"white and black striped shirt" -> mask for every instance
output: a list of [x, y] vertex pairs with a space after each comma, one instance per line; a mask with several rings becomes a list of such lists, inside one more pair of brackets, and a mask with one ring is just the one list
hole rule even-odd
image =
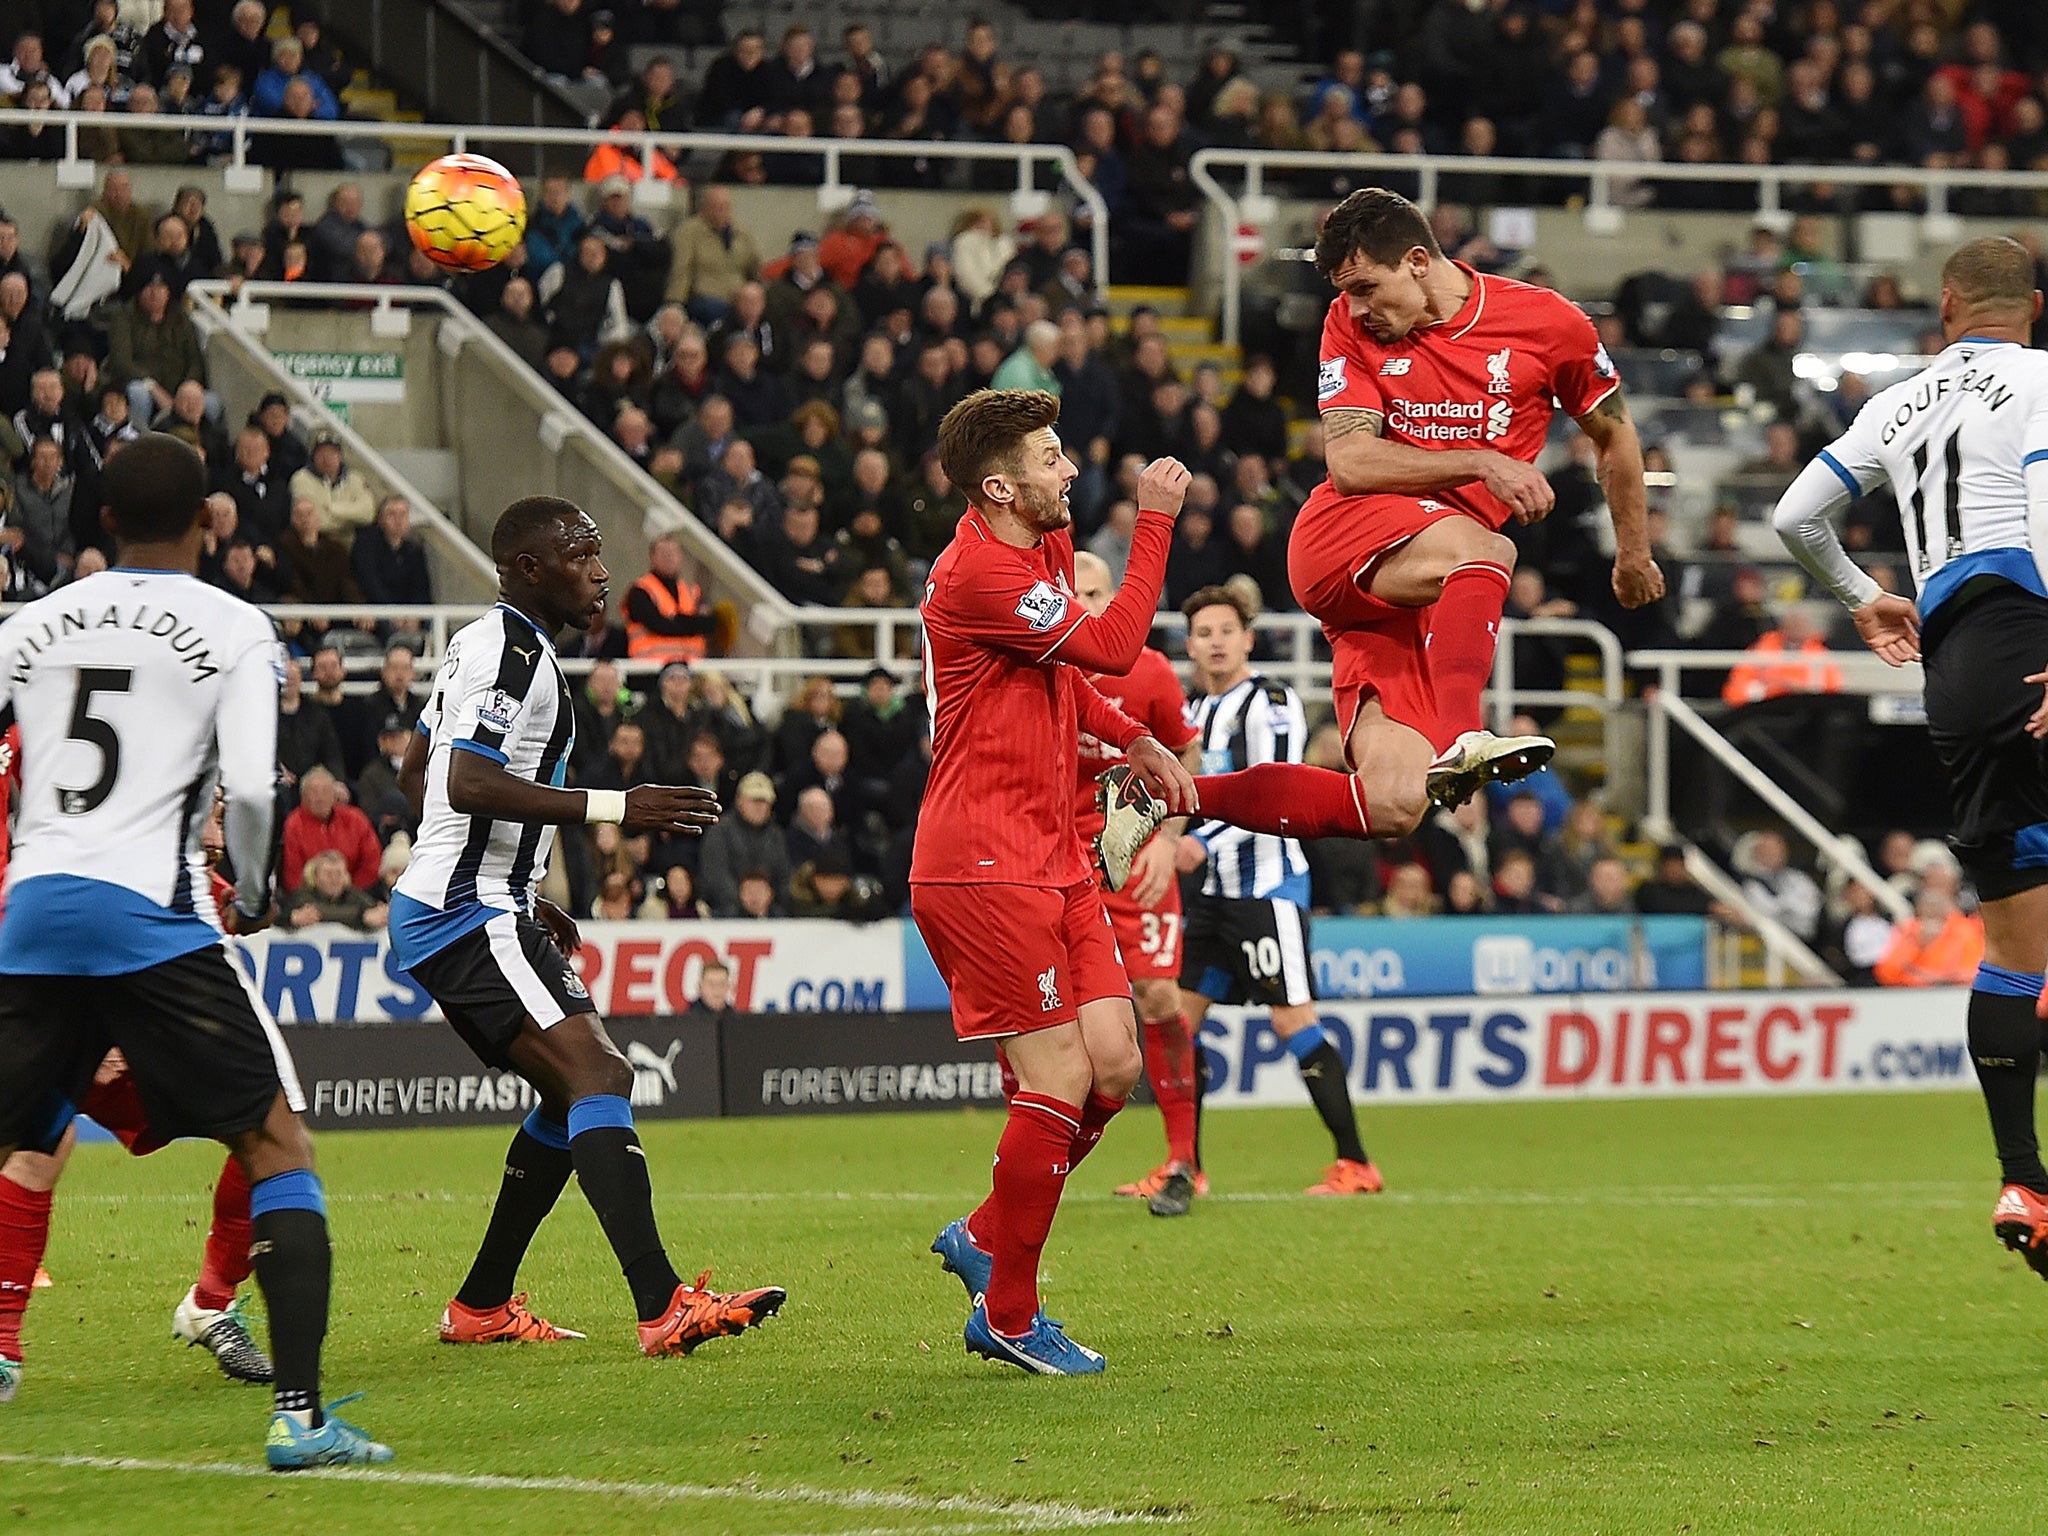
[[563, 784], [575, 734], [571, 694], [550, 640], [524, 616], [501, 603], [453, 637], [417, 726], [430, 740], [422, 823], [409, 863], [395, 889], [391, 929], [399, 961], [408, 967], [485, 923], [496, 912], [530, 912], [535, 889], [545, 874], [555, 832], [553, 825], [499, 820], [455, 812], [448, 801], [448, 774], [453, 751], [475, 752], [522, 778], [554, 786]]
[[[1199, 697], [1188, 706], [1188, 719], [1199, 735], [1203, 774], [1234, 772], [1262, 763], [1301, 763], [1308, 734], [1303, 704], [1292, 688], [1256, 674], [1219, 695]], [[1282, 898], [1305, 906], [1309, 900], [1309, 869], [1299, 840], [1244, 830], [1209, 819], [1189, 828], [1210, 851], [1202, 895], [1235, 899]]]

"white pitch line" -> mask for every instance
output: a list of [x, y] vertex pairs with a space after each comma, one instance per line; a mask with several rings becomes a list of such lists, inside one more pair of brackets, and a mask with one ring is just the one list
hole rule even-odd
[[[803, 1485], [771, 1488], [622, 1481], [568, 1477], [537, 1477], [360, 1468], [315, 1468], [291, 1474], [294, 1481], [307, 1478], [480, 1491], [556, 1492], [668, 1502], [732, 1500], [755, 1503], [820, 1506], [858, 1512], [880, 1511], [939, 1516], [956, 1514], [989, 1517], [980, 1522], [939, 1527], [944, 1536], [969, 1531], [1030, 1531], [1178, 1523], [1177, 1517], [1101, 1509], [1071, 1504], [1021, 1500], [1012, 1502], [958, 1495], [928, 1497], [877, 1490], [835, 1490]], [[265, 1479], [278, 1475], [257, 1463], [191, 1463], [128, 1458], [0, 1453], [0, 1464], [114, 1472], [144, 1472]], [[886, 1536], [879, 1529], [840, 1536]]]
[[[1829, 1206], [1857, 1198], [1874, 1205], [1941, 1209], [1965, 1207], [1977, 1186], [1967, 1181], [1863, 1181], [1807, 1185], [1808, 1193], [1780, 1193], [1778, 1186], [1756, 1184], [1620, 1187], [1560, 1192], [1471, 1188], [1387, 1192], [1373, 1198], [1373, 1203], [1423, 1207], [1444, 1206], [1595, 1207], [1622, 1205], [1651, 1205], [1696, 1208], [1801, 1208]], [[973, 1198], [971, 1194], [899, 1191], [670, 1191], [656, 1193], [656, 1204], [902, 1204], [951, 1206]], [[363, 1192], [328, 1193], [329, 1204], [391, 1206], [486, 1203], [495, 1196], [481, 1188], [471, 1192], [430, 1191], [392, 1195]], [[154, 1192], [97, 1192], [59, 1196], [61, 1202], [107, 1205], [189, 1203], [197, 1194]], [[1222, 1191], [1203, 1198], [1203, 1204], [1329, 1204], [1328, 1200], [1292, 1191]], [[1063, 1196], [1062, 1204], [1106, 1204], [1119, 1199], [1105, 1191], [1074, 1191]]]

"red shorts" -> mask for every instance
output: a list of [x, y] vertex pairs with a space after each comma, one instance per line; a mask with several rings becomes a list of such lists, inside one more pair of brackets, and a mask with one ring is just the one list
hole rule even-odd
[[1074, 1022], [1082, 1005], [1101, 999], [1130, 997], [1129, 980], [1099, 891], [1091, 880], [1062, 889], [990, 883], [912, 885], [911, 912], [939, 973], [948, 986], [956, 1032], [959, 1039], [1002, 1038]]
[[1397, 495], [1344, 496], [1326, 480], [1308, 498], [1291, 529], [1288, 554], [1290, 586], [1304, 609], [1319, 620], [1333, 651], [1333, 692], [1338, 724], [1348, 740], [1364, 698], [1377, 696], [1387, 717], [1413, 728], [1439, 746], [1438, 710], [1428, 670], [1426, 644], [1432, 609], [1397, 606], [1368, 595], [1374, 570], [1385, 557], [1442, 517], [1472, 516], [1466, 509], [1441, 501]]
[[141, 1157], [169, 1143], [150, 1131], [147, 1113], [131, 1076], [123, 1071], [107, 1082], [93, 1084], [85, 1094], [79, 1108], [117, 1138], [133, 1154]]
[[1158, 977], [1177, 980], [1180, 972], [1181, 941], [1184, 922], [1178, 882], [1172, 882], [1156, 905], [1143, 907], [1123, 893], [1103, 891], [1102, 899], [1130, 979], [1135, 980]]

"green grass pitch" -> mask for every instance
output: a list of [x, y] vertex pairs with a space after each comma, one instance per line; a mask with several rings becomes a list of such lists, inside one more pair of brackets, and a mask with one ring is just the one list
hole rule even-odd
[[[934, 1231], [982, 1192], [998, 1120], [984, 1114], [656, 1124], [645, 1129], [665, 1236], [685, 1275], [709, 1262], [723, 1283], [786, 1283], [791, 1303], [764, 1331], [659, 1364], [636, 1356], [626, 1295], [589, 1211], [571, 1191], [543, 1233], [523, 1275], [539, 1311], [592, 1337], [556, 1347], [446, 1348], [433, 1329], [480, 1233], [505, 1136], [497, 1131], [333, 1134], [320, 1143], [338, 1253], [329, 1389], [368, 1392], [348, 1413], [397, 1448], [396, 1478], [257, 1472], [266, 1399], [169, 1340], [168, 1315], [197, 1261], [215, 1155], [186, 1144], [139, 1162], [105, 1146], [82, 1149], [59, 1198], [48, 1289], [33, 1303], [23, 1397], [0, 1413], [0, 1527], [34, 1533], [728, 1532], [751, 1536], [1070, 1530], [1855, 1533], [2024, 1530], [2031, 1521], [2048, 1424], [2041, 1327], [2048, 1290], [1989, 1235], [1995, 1168], [1974, 1095], [1925, 1095], [1366, 1109], [1366, 1137], [1392, 1186], [1379, 1200], [1299, 1199], [1327, 1150], [1307, 1110], [1218, 1113], [1206, 1131], [1218, 1197], [1169, 1223], [1107, 1192], [1154, 1160], [1159, 1132], [1150, 1110], [1126, 1114], [1075, 1180], [1044, 1261], [1046, 1306], [1111, 1361], [1104, 1379], [1036, 1380], [964, 1356], [962, 1291], [925, 1250]], [[63, 1457], [128, 1458], [152, 1466], [60, 1465]]]

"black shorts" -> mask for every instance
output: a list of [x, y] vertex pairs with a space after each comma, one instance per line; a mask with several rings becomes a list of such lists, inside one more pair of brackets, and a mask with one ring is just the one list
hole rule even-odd
[[134, 973], [114, 976], [0, 975], [0, 1146], [52, 1147], [109, 1048], [121, 1049], [155, 1138], [223, 1138], [256, 1128], [266, 1120], [281, 1089], [295, 1112], [306, 1109], [296, 1072], [277, 1025], [244, 971], [223, 945], [212, 945]]
[[428, 991], [456, 1031], [483, 1063], [504, 1070], [515, 1070], [507, 1051], [530, 1017], [543, 1031], [571, 1016], [595, 1011], [587, 990], [545, 929], [529, 916], [507, 912], [495, 914], [489, 921], [411, 967], [411, 975]]
[[2003, 583], [1973, 600], [1942, 630], [1925, 659], [1925, 701], [1931, 740], [1948, 779], [1951, 804], [1950, 843], [1982, 898], [1995, 901], [2048, 882], [2048, 746], [2028, 736], [2023, 726], [2044, 700], [2041, 686], [2023, 681], [2048, 663], [2048, 600]]
[[1314, 1001], [1307, 915], [1297, 903], [1280, 898], [1237, 899], [1195, 895], [1187, 900], [1180, 982], [1182, 989], [1198, 993], [1217, 1003], [1255, 1003], [1271, 1007], [1306, 1005]]

